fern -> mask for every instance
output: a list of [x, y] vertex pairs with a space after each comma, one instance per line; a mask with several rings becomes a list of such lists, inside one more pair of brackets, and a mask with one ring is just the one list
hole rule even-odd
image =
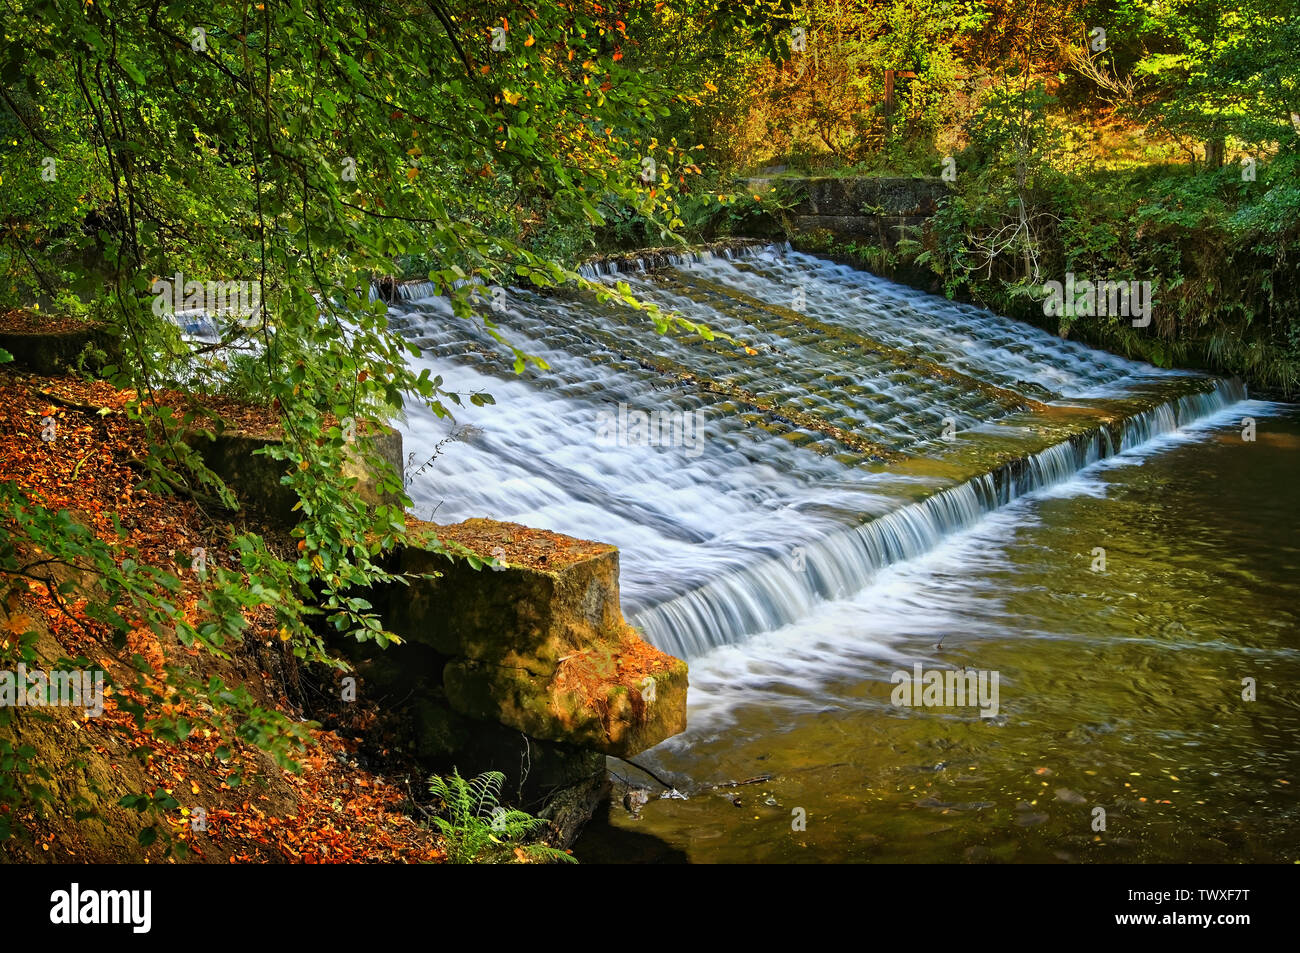
[[543, 844], [523, 843], [524, 839], [547, 825], [547, 820], [499, 804], [504, 775], [499, 772], [487, 772], [471, 779], [464, 779], [454, 770], [449, 777], [432, 776], [428, 790], [443, 802], [445, 816], [434, 816], [433, 822], [444, 837], [447, 860], [451, 863], [508, 863], [518, 861], [548, 862], [552, 861], [577, 862], [570, 854]]

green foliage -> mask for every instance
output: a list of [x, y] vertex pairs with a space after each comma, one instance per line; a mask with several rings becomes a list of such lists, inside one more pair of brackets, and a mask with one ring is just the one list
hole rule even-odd
[[778, 180], [762, 194], [731, 190], [716, 192], [700, 192], [689, 196], [682, 202], [681, 213], [688, 232], [699, 239], [711, 239], [730, 236], [759, 237], [781, 234], [782, 216], [800, 202], [800, 198], [793, 189]]
[[1169, 0], [1121, 0], [1113, 5], [1112, 54], [1118, 70], [1129, 72], [1138, 84], [1138, 94], [1127, 109], [1138, 118], [1153, 118], [1170, 134], [1206, 143], [1206, 162], [1216, 168], [1226, 157], [1221, 147], [1228, 136], [1253, 147], [1285, 139], [1294, 133], [1290, 116], [1300, 105], [1300, 76], [1295, 67], [1295, 51], [1300, 43], [1300, 22], [1293, 4], [1256, 0]]
[[222, 363], [221, 372], [221, 391], [229, 393], [250, 403], [267, 404], [275, 399], [273, 389], [268, 386], [265, 367], [265, 359], [259, 353], [251, 352], [230, 352]]
[[800, 248], [813, 253], [824, 255], [831, 258], [877, 274], [890, 275], [903, 257], [899, 250], [863, 241], [844, 241], [837, 239], [830, 231], [818, 230], [801, 236]]
[[577, 862], [569, 853], [541, 844], [527, 843], [523, 840], [547, 826], [548, 821], [501, 805], [499, 797], [504, 775], [499, 772], [487, 772], [467, 781], [454, 771], [449, 777], [432, 776], [428, 790], [442, 801], [446, 817], [436, 816], [433, 821], [445, 839], [444, 845], [449, 863], [511, 863], [520, 860], [520, 853], [528, 860], [543, 862]]
[[164, 856], [174, 853], [178, 857], [184, 859], [188, 854], [188, 849], [184, 842], [174, 837], [165, 820], [167, 814], [180, 809], [180, 803], [163, 789], [158, 787], [152, 794], [125, 795], [119, 800], [118, 805], [152, 817], [154, 822], [141, 829], [138, 835], [138, 841], [142, 848], [147, 848], [158, 842], [164, 846]]
[[[209, 569], [197, 619], [176, 617], [178, 578], [94, 537], [67, 514], [48, 512], [11, 482], [0, 487], [0, 507], [8, 521], [0, 562], [6, 588], [30, 579], [58, 588], [47, 566], [61, 563], [87, 576], [87, 615], [106, 626], [119, 651], [131, 626], [142, 625], [219, 656], [244, 635], [246, 611], [271, 605], [284, 647], [303, 661], [335, 665], [323, 633], [384, 645], [393, 640], [359, 590], [404, 580], [385, 570], [382, 557], [404, 533], [402, 480], [363, 436], [410, 400], [448, 417], [463, 400], [454, 388], [407, 361], [419, 351], [389, 327], [385, 305], [368, 294], [372, 276], [418, 274], [450, 298], [457, 317], [478, 317], [500, 338], [474, 288], [492, 284], [577, 285], [640, 312], [659, 329], [708, 330], [635, 300], [627, 286], [590, 285], [572, 269], [596, 228], [618, 215], [636, 219], [644, 233], [675, 239], [678, 190], [698, 169], [689, 149], [662, 132], [691, 95], [672, 72], [657, 73], [634, 63], [639, 44], [660, 45], [671, 23], [689, 22], [721, 45], [739, 37], [774, 56], [789, 0], [735, 4], [701, 0], [619, 16], [599, 5], [444, 2], [403, 10], [350, 2], [230, 4], [214, 0], [145, 6], [80, 0], [17, 0], [7, 5], [0, 36], [0, 310], [53, 299], [62, 313], [87, 312], [122, 344], [122, 359], [104, 375], [139, 395], [125, 410], [149, 438], [144, 488], [190, 495], [217, 518], [236, 501], [185, 438], [214, 422], [159, 396], [168, 390], [217, 390], [266, 403], [278, 415], [285, 443], [267, 450], [298, 497], [297, 558], [281, 558], [257, 534], [230, 535], [240, 566]], [[210, 712], [215, 728], [264, 748], [290, 769], [306, 731], [222, 684], [199, 680], [179, 664], [167, 683]], [[159, 292], [178, 273], [184, 284], [240, 281], [256, 289], [257, 310], [221, 319], [216, 345], [186, 337]], [[188, 732], [159, 714], [166, 699], [142, 684], [116, 698], [161, 740]], [[399, 505], [365, 506], [344, 464], [357, 454]], [[544, 363], [514, 348], [516, 370]]]
[[[11, 728], [21, 711], [38, 720], [49, 721], [50, 715], [40, 709], [20, 709], [0, 705], [0, 729], [7, 737], [0, 737], [0, 802], [13, 806], [9, 812], [0, 814], [0, 842], [16, 834], [20, 823], [13, 808], [41, 810], [45, 802], [53, 798], [48, 784], [55, 778], [48, 766], [40, 762], [36, 748], [9, 736]], [[29, 630], [12, 634], [12, 626], [5, 626], [11, 630], [0, 651], [0, 664], [12, 672], [19, 663], [32, 666], [37, 665], [36, 632]], [[0, 565], [5, 558], [4, 544], [0, 542]], [[6, 623], [11, 620], [6, 612]]]
[[971, 146], [959, 157], [960, 174], [953, 193], [939, 206], [916, 261], [942, 276], [948, 295], [964, 295], [1002, 312], [1044, 325], [1041, 286], [1048, 279], [1063, 280], [1066, 272], [1108, 280], [1151, 280], [1157, 294], [1151, 330], [1137, 334], [1121, 316], [1052, 319], [1050, 330], [1075, 335], [1162, 366], [1191, 365], [1240, 376], [1268, 394], [1295, 395], [1300, 363], [1300, 299], [1295, 282], [1278, 279], [1295, 272], [1299, 241], [1296, 138], [1288, 138], [1277, 158], [1257, 161], [1253, 180], [1236, 165], [1198, 173], [1186, 165], [1112, 171], [1078, 159], [1054, 116], [1056, 102], [1042, 90], [1029, 88], [1022, 97], [996, 89], [971, 124]]

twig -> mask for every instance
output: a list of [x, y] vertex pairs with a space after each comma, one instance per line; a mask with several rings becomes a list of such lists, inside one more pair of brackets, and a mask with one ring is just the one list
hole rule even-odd
[[112, 408], [83, 403], [43, 390], [34, 388], [35, 392], [50, 402], [65, 407], [99, 415], [122, 413]]
[[647, 768], [628, 759], [617, 756], [613, 756], [636, 768], [652, 778], [666, 789], [672, 791], [676, 790], [675, 786], [668, 783]]

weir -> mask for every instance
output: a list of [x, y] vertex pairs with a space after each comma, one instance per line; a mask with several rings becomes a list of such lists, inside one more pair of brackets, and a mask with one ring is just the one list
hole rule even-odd
[[[777, 245], [755, 245], [607, 260], [584, 268], [586, 278], [607, 283], [626, 281], [638, 297], [711, 328], [719, 337], [658, 333], [644, 315], [586, 292], [549, 294], [511, 288], [487, 314], [510, 344], [545, 360], [549, 369], [513, 374], [513, 356], [481, 322], [456, 318], [428, 284], [403, 284], [390, 320], [424, 351], [420, 360], [460, 392], [489, 391], [497, 406], [456, 412], [463, 431], [412, 406], [401, 428], [415, 467], [436, 454], [439, 460], [408, 485], [417, 515], [444, 523], [484, 515], [616, 544], [620, 550], [624, 613], [654, 646], [684, 659], [797, 621], [821, 602], [858, 592], [883, 566], [920, 555], [1009, 500], [1065, 480], [1082, 467], [1228, 406], [1246, 395], [1238, 383], [1126, 361], [966, 304], [957, 303]], [[633, 427], [610, 428], [611, 416], [641, 412], [654, 421], [692, 421], [693, 441], [641, 440]]]

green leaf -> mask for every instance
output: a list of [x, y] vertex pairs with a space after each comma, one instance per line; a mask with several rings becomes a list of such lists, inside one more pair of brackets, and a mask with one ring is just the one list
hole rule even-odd
[[144, 85], [146, 81], [145, 75], [135, 63], [119, 53], [117, 62], [136, 85]]

